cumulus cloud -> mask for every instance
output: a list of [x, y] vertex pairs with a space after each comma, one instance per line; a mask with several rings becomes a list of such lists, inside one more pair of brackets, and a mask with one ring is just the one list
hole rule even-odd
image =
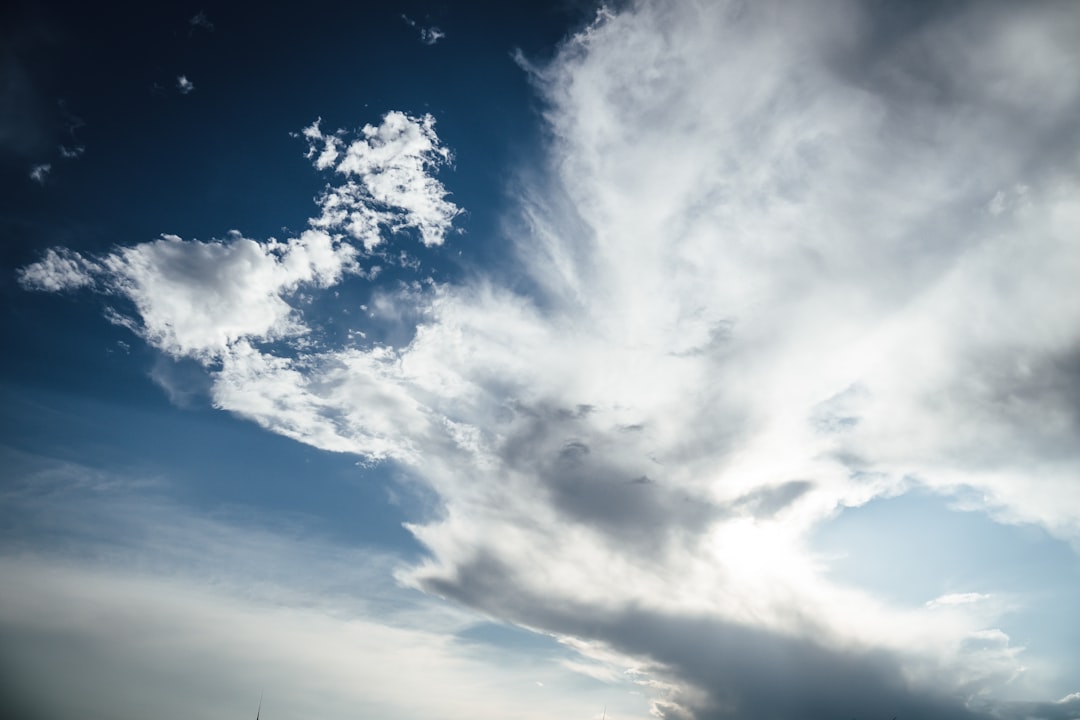
[[441, 145], [434, 130], [435, 119], [430, 115], [416, 118], [397, 111], [386, 114], [380, 126], [366, 125], [360, 131], [361, 137], [347, 144], [340, 134], [324, 134], [317, 123], [304, 129], [303, 135], [309, 144], [308, 158], [314, 158], [318, 169], [332, 169], [346, 178], [346, 183], [328, 188], [319, 201], [322, 214], [312, 221], [315, 227], [346, 232], [370, 250], [383, 243], [383, 230], [395, 233], [411, 228], [419, 232], [421, 241], [426, 246], [441, 245], [459, 209], [446, 198], [446, 189], [432, 174], [433, 169], [452, 161], [449, 149]]
[[28, 289], [58, 291], [92, 286], [133, 303], [136, 316], [113, 316], [169, 355], [219, 361], [227, 353], [230, 372], [243, 362], [245, 342], [301, 337], [309, 331], [291, 298], [301, 287], [317, 289], [336, 285], [344, 276], [363, 272], [359, 262], [363, 252], [349, 241], [359, 239], [368, 250], [381, 244], [382, 234], [415, 230], [426, 245], [440, 245], [458, 209], [446, 199], [442, 185], [428, 174], [433, 167], [449, 159], [449, 152], [439, 144], [432, 117], [412, 118], [401, 113], [389, 113], [380, 126], [364, 126], [361, 139], [346, 146], [338, 163], [324, 160], [339, 136], [322, 136], [317, 123], [304, 131], [314, 154], [315, 142], [325, 146], [315, 163], [321, 169], [332, 167], [350, 179], [342, 185], [328, 186], [320, 202], [322, 214], [311, 220], [311, 228], [288, 240], [255, 241], [233, 230], [223, 241], [186, 241], [169, 233], [151, 242], [120, 248], [101, 257], [90, 258], [62, 248], [48, 250], [42, 260], [19, 270], [19, 281]]
[[194, 83], [190, 81], [186, 75], [180, 75], [177, 77], [176, 86], [178, 91], [184, 95], [188, 94], [195, 89]]
[[211, 242], [186, 241], [168, 234], [155, 241], [121, 249], [95, 261], [74, 253], [50, 250], [43, 260], [21, 270], [20, 281], [31, 289], [55, 290], [82, 287], [100, 281], [109, 292], [127, 297], [135, 306], [139, 317], [131, 326], [152, 344], [175, 356], [214, 357], [238, 340], [249, 337], [273, 339], [304, 333], [305, 329], [284, 297], [302, 285], [329, 286], [354, 267], [355, 251], [321, 231], [310, 230], [287, 242], [271, 241], [260, 243], [233, 233], [228, 240]]
[[[303, 131], [315, 165], [345, 178], [318, 198], [319, 271], [308, 249], [236, 239], [220, 246], [166, 239], [117, 251], [100, 261], [113, 287], [136, 302], [142, 336], [168, 353], [212, 358], [215, 404], [314, 447], [393, 461], [439, 494], [440, 512], [409, 527], [432, 555], [400, 580], [518, 624], [561, 636], [589, 655], [613, 657], [643, 673], [658, 713], [667, 718], [825, 718], [882, 714], [932, 718], [982, 718], [1014, 712], [993, 695], [1021, 672], [1020, 648], [965, 594], [904, 608], [830, 581], [807, 545], [807, 532], [841, 510], [920, 485], [963, 497], [1002, 522], [1035, 522], [1060, 538], [1080, 543], [1079, 473], [1080, 275], [1077, 126], [1080, 11], [1064, 5], [971, 4], [907, 19], [857, 3], [679, 3], [657, 0], [602, 14], [533, 73], [551, 133], [550, 161], [542, 180], [521, 180], [512, 279], [491, 275], [459, 285], [385, 289], [379, 302], [414, 325], [399, 343], [288, 356], [258, 343], [303, 331], [280, 297], [299, 282], [328, 287], [346, 270], [347, 237], [372, 251], [396, 231], [412, 229], [425, 245], [440, 245], [457, 211], [429, 170], [449, 160], [428, 119], [393, 113], [351, 142], [314, 124]], [[27, 286], [54, 289], [68, 284], [58, 256], [22, 271]], [[206, 291], [237, 314], [197, 304]]]

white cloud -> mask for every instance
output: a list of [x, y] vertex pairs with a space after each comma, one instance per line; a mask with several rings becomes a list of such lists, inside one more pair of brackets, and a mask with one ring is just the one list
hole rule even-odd
[[[159, 240], [121, 248], [95, 259], [65, 249], [49, 250], [42, 260], [19, 270], [23, 287], [49, 291], [95, 286], [134, 302], [137, 318], [113, 317], [168, 354], [218, 360], [228, 353], [232, 370], [246, 354], [238, 343], [300, 337], [309, 331], [291, 298], [300, 288], [327, 288], [350, 274], [362, 274], [361, 253], [347, 238], [359, 239], [369, 251], [383, 243], [383, 234], [415, 229], [424, 245], [440, 245], [459, 209], [447, 200], [442, 185], [428, 174], [435, 166], [449, 161], [450, 153], [439, 144], [432, 117], [412, 118], [401, 113], [389, 113], [380, 126], [366, 125], [361, 138], [347, 145], [339, 162], [327, 152], [341, 142], [337, 136], [323, 136], [316, 123], [303, 131], [314, 154], [317, 143], [324, 146], [315, 164], [321, 169], [332, 167], [350, 179], [345, 184], [328, 187], [321, 201], [321, 215], [310, 222], [313, 227], [286, 241], [255, 241], [234, 231], [225, 239], [202, 243], [164, 234]], [[363, 451], [385, 456], [370, 444]]]
[[421, 460], [408, 437], [414, 433], [422, 433], [428, 422], [427, 415], [412, 396], [398, 384], [400, 373], [396, 356], [392, 351], [376, 349], [371, 352], [349, 351], [323, 356], [308, 356], [295, 360], [263, 354], [245, 343], [238, 343], [222, 356], [222, 367], [215, 377], [212, 394], [215, 405], [247, 417], [274, 431], [328, 451], [356, 453], [375, 460], [388, 458]]
[[176, 85], [179, 92], [184, 95], [188, 94], [194, 90], [195, 88], [194, 84], [188, 79], [186, 75], [179, 75], [177, 78]]
[[31, 179], [40, 184], [44, 184], [51, 171], [52, 167], [50, 163], [43, 163], [32, 166], [29, 176]]
[[402, 19], [406, 24], [418, 30], [420, 37], [422, 43], [429, 46], [433, 45], [446, 36], [445, 32], [435, 26], [421, 26], [413, 19], [403, 14]]
[[442, 30], [435, 26], [423, 28], [420, 29], [420, 35], [422, 43], [426, 45], [433, 45], [441, 39], [445, 38], [446, 34]]
[[94, 275], [101, 270], [100, 266], [65, 248], [48, 249], [42, 260], [20, 269], [17, 274], [21, 285], [28, 289], [53, 292], [76, 289], [94, 285]]
[[168, 234], [155, 241], [121, 249], [94, 261], [74, 253], [50, 250], [42, 261], [24, 268], [19, 275], [25, 287], [48, 290], [68, 289], [92, 284], [97, 279], [112, 292], [130, 298], [139, 313], [135, 329], [154, 345], [175, 356], [217, 357], [231, 344], [245, 338], [273, 339], [305, 333], [306, 329], [284, 298], [303, 284], [324, 287], [333, 284], [354, 268], [356, 253], [351, 246], [336, 241], [323, 231], [309, 230], [286, 242], [257, 242], [233, 233], [227, 241], [186, 241]]
[[[544, 294], [534, 301], [494, 286], [443, 289], [430, 297], [415, 337], [399, 353], [402, 377], [385, 377], [445, 421], [446, 443], [427, 421], [405, 436], [424, 460], [417, 469], [448, 505], [444, 520], [413, 528], [436, 558], [412, 577], [422, 586], [527, 624], [570, 633], [583, 631], [576, 617], [637, 606], [669, 617], [691, 612], [801, 638], [806, 616], [824, 645], [889, 648], [923, 688], [992, 688], [1017, 672], [1016, 648], [990, 652], [969, 642], [985, 617], [958, 612], [940, 621], [918, 610], [901, 611], [825, 582], [804, 549], [802, 532], [844, 507], [903, 490], [913, 477], [942, 490], [965, 483], [993, 492], [988, 502], [1067, 537], [1076, 537], [1075, 452], [1068, 450], [1076, 413], [1000, 363], [1025, 356], [1035, 378], [1057, 371], [1056, 387], [1078, 382], [1066, 353], [1078, 342], [1075, 294], [1075, 167], [1063, 175], [1037, 175], [1026, 161], [1040, 136], [1018, 134], [981, 90], [934, 104], [921, 94], [936, 81], [967, 88], [994, 47], [976, 46], [969, 64], [920, 66], [914, 48], [975, 26], [998, 30], [1012, 19], [981, 10], [931, 26], [882, 55], [863, 45], [868, 19], [835, 5], [776, 16], [656, 3], [608, 16], [573, 40], [538, 77], [551, 101], [548, 115], [555, 137], [552, 186], [530, 188], [519, 249], [522, 270]], [[321, 390], [322, 371], [309, 365], [301, 384], [313, 403], [335, 403], [336, 389]], [[1009, 217], [979, 212], [1006, 188], [1027, 187]], [[659, 650], [627, 641], [628, 630], [612, 626], [606, 641], [648, 655]], [[702, 657], [689, 647], [672, 664], [683, 679]], [[847, 54], [866, 75], [840, 73], [835, 54]], [[561, 602], [576, 608], [577, 616], [543, 611]], [[824, 662], [847, 668], [841, 653]], [[336, 412], [366, 408], [344, 401]], [[995, 405], [995, 391], [1016, 399]]]
[[970, 592], [968, 593], [958, 593], [946, 594], [927, 602], [926, 605], [929, 608], [963, 605], [982, 602], [988, 600], [991, 596], [987, 594]]
[[[345, 271], [344, 246], [325, 239], [321, 275], [306, 252], [239, 239], [220, 245], [163, 240], [118, 251], [102, 261], [119, 289], [136, 302], [145, 338], [170, 352], [213, 358], [215, 404], [318, 448], [396, 461], [439, 494], [441, 515], [409, 527], [431, 552], [430, 560], [400, 575], [403, 581], [526, 626], [581, 641], [581, 652], [639, 663], [664, 717], [783, 717], [810, 703], [822, 715], [875, 714], [885, 703], [901, 716], [980, 717], [968, 701], [995, 693], [1019, 674], [1019, 650], [970, 595], [945, 596], [922, 607], [898, 607], [832, 582], [807, 547], [807, 532], [840, 510], [922, 485], [947, 493], [966, 488], [1000, 521], [1038, 523], [1062, 539], [1080, 540], [1076, 398], [1080, 397], [1080, 200], [1072, 107], [1080, 94], [1077, 10], [1041, 9], [1021, 19], [1009, 6], [972, 5], [905, 29], [852, 4], [685, 4], [656, 0], [602, 15], [533, 75], [547, 101], [551, 162], [543, 181], [523, 181], [513, 275], [381, 294], [384, 303], [416, 326], [406, 339], [371, 349], [336, 349], [292, 357], [269, 354], [258, 342], [303, 331], [281, 295], [303, 282], [326, 287]], [[458, 210], [429, 171], [451, 158], [435, 137], [432, 118], [391, 113], [351, 142], [314, 124], [303, 131], [315, 164], [345, 178], [322, 195], [313, 228], [354, 238], [371, 251], [397, 230], [413, 228], [426, 246], [441, 244]], [[1039, 48], [1037, 63], [1014, 62], [1025, 49]], [[777, 656], [810, 670], [785, 675]], [[1044, 104], [1030, 88], [1054, 86]]]
[[411, 228], [419, 232], [422, 243], [429, 246], [442, 244], [454, 218], [461, 211], [446, 198], [447, 192], [441, 183], [431, 175], [432, 170], [451, 161], [450, 151], [439, 143], [432, 116], [412, 117], [400, 112], [389, 112], [380, 126], [366, 125], [360, 131], [361, 137], [346, 145], [339, 136], [322, 134], [318, 122], [302, 131], [309, 144], [308, 158], [318, 153], [315, 165], [321, 169], [332, 168], [348, 179], [344, 184], [328, 188], [320, 200], [321, 216], [311, 222], [315, 227], [344, 231], [371, 250], [383, 242], [382, 228], [394, 233]]

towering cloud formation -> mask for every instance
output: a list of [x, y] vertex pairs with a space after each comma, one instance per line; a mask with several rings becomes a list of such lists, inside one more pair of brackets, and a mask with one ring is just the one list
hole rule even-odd
[[58, 250], [22, 272], [24, 285], [49, 290], [95, 285], [135, 302], [135, 331], [166, 352], [202, 359], [213, 372], [215, 404], [315, 447], [393, 461], [437, 492], [442, 511], [411, 528], [433, 557], [401, 579], [507, 620], [554, 634], [597, 658], [635, 664], [655, 693], [657, 711], [670, 718], [987, 717], [987, 713], [1075, 717], [1075, 700], [1038, 707], [995, 706], [987, 694], [1020, 672], [1017, 651], [975, 602], [939, 601], [904, 609], [828, 581], [806, 545], [807, 533], [841, 509], [922, 485], [944, 493], [967, 490], [998, 520], [1034, 522], [1080, 545], [1080, 290], [1080, 211], [1076, 112], [1080, 104], [1080, 11], [1069, 5], [974, 4], [868, 13], [867, 3], [685, 3], [656, 0], [602, 15], [533, 73], [553, 133], [545, 181], [523, 184], [514, 254], [528, 293], [494, 275], [460, 285], [382, 292], [385, 313], [420, 319], [402, 344], [287, 352], [266, 342], [300, 337], [313, 320], [287, 301], [296, 288], [327, 288], [351, 272], [394, 231], [412, 227], [426, 246], [441, 243], [457, 211], [429, 171], [448, 158], [428, 119], [392, 113], [351, 144], [314, 126], [305, 130], [315, 164], [347, 178], [325, 192], [311, 230], [288, 242], [186, 242], [170, 237], [91, 259]]

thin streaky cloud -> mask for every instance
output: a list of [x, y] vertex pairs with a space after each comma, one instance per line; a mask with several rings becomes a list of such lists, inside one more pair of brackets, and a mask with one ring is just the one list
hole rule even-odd
[[976, 593], [971, 592], [967, 593], [956, 593], [944, 595], [927, 602], [926, 605], [929, 608], [943, 607], [961, 605], [983, 602], [991, 598], [990, 594]]

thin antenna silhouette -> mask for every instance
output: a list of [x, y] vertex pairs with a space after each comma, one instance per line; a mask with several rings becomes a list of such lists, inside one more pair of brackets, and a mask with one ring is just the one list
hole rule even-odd
[[263, 696], [261, 692], [257, 712], [256, 720], [260, 720], [259, 719], [261, 712], [261, 703]]
[[602, 720], [606, 720], [606, 704], [605, 704], [603, 712]]

